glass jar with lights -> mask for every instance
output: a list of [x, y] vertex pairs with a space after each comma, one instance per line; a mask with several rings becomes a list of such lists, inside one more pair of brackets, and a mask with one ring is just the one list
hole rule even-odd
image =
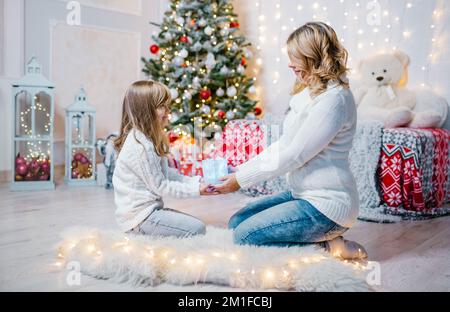
[[86, 91], [82, 88], [75, 98], [75, 102], [66, 109], [66, 120], [65, 124], [66, 142], [65, 180], [68, 185], [92, 185], [96, 184], [96, 173], [95, 169], [96, 161], [95, 128], [96, 109], [87, 102]]
[[13, 111], [12, 134], [13, 138], [12, 143], [12, 163], [11, 190], [37, 190], [54, 189], [53, 134], [54, 106], [54, 84], [45, 78], [42, 73], [42, 67], [33, 56], [26, 66], [25, 76], [18, 81], [12, 84], [12, 99]]

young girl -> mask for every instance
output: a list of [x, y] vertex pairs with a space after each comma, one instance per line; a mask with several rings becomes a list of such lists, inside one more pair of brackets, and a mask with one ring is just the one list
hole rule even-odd
[[354, 99], [345, 76], [347, 69], [347, 52], [340, 42], [334, 30], [324, 23], [308, 23], [291, 33], [287, 43], [287, 49], [290, 60], [290, 67], [298, 78], [290, 105], [291, 109], [284, 123], [284, 132], [279, 141], [248, 162], [238, 167], [237, 173], [225, 177], [222, 185], [215, 188], [222, 193], [232, 192], [278, 176], [286, 174], [289, 188], [287, 192], [249, 204], [233, 216], [229, 222], [229, 227], [234, 229], [234, 241], [240, 244], [286, 246], [319, 243], [332, 253], [339, 254], [344, 258], [353, 259], [366, 258], [367, 254], [363, 247], [354, 242], [344, 240], [341, 235], [354, 225], [358, 216], [359, 198], [355, 180], [350, 169], [348, 159], [356, 127], [357, 114]]
[[187, 177], [180, 174], [174, 169], [168, 167], [168, 162], [167, 158], [169, 147], [164, 128], [168, 123], [169, 105], [171, 101], [170, 91], [165, 85], [152, 81], [139, 81], [131, 85], [126, 92], [123, 104], [121, 128], [119, 137], [115, 141], [115, 147], [119, 153], [113, 177], [113, 182], [117, 209], [115, 215], [120, 228], [125, 232], [157, 236], [170, 236], [183, 237], [205, 233], [205, 226], [203, 222], [192, 216], [173, 210], [164, 207], [163, 196], [168, 195], [180, 198], [216, 194], [208, 191], [208, 186], [200, 183], [200, 177]]

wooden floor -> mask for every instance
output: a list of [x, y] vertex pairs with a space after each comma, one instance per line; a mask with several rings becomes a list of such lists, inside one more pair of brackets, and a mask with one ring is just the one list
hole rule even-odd
[[[59, 233], [66, 228], [75, 225], [84, 225], [107, 229], [115, 229], [113, 192], [97, 187], [72, 188], [59, 184], [55, 191], [31, 192], [10, 192], [7, 184], [2, 184], [0, 188], [0, 291], [126, 291], [130, 290], [145, 291], [191, 291], [218, 290], [210, 286], [175, 287], [169, 285], [136, 289], [125, 285], [120, 285], [83, 276], [80, 286], [68, 286], [66, 282], [66, 273], [55, 269], [55, 247], [59, 240]], [[345, 236], [363, 244], [367, 248], [371, 261], [379, 261], [381, 265], [381, 285], [376, 289], [383, 291], [450, 291], [450, 217], [428, 221], [406, 222], [395, 224], [379, 224], [360, 222]], [[224, 226], [231, 215], [249, 199], [241, 194], [185, 200], [168, 200], [167, 205], [194, 215], [215, 226]]]

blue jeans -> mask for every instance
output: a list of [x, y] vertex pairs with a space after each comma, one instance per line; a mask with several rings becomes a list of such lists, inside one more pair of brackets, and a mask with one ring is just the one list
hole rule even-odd
[[181, 238], [198, 235], [203, 235], [206, 231], [205, 224], [200, 220], [190, 215], [168, 208], [162, 209], [155, 209], [141, 224], [131, 231], [132, 233], [159, 237], [165, 237], [169, 236]]
[[310, 244], [324, 242], [335, 238], [341, 235], [348, 230], [329, 219], [319, 211], [311, 204], [308, 201], [294, 198], [291, 192], [285, 192], [278, 195], [262, 199], [251, 203], [233, 215], [229, 221], [229, 228], [234, 230], [234, 242], [241, 245], [275, 246], [284, 247], [300, 246]]

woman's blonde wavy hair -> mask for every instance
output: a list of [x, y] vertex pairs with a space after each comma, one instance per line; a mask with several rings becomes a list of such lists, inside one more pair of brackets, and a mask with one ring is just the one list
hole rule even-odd
[[114, 143], [115, 148], [119, 153], [122, 148], [128, 135], [133, 128], [141, 132], [153, 143], [156, 152], [160, 157], [165, 156], [169, 153], [169, 146], [168, 139], [164, 131], [164, 127], [158, 115], [157, 110], [162, 107], [168, 110], [171, 102], [171, 95], [169, 90], [164, 84], [150, 80], [148, 81], [138, 81], [132, 84], [127, 90], [124, 98], [122, 112], [122, 117], [120, 133]]
[[317, 96], [327, 89], [328, 82], [335, 81], [339, 84], [345, 87], [349, 87], [348, 81], [343, 78], [348, 70], [347, 65], [348, 53], [339, 40], [333, 28], [322, 22], [309, 22], [294, 31], [289, 37], [287, 41], [287, 52], [292, 62], [304, 72], [304, 77], [302, 82], [298, 78], [291, 93], [296, 94], [300, 92], [305, 88], [309, 87], [313, 96]]

